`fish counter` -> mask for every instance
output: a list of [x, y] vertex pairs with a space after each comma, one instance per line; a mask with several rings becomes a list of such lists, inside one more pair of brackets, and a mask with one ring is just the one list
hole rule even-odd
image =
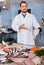
[[16, 43], [14, 43], [11, 45], [6, 46], [8, 45], [0, 45], [0, 65], [11, 65], [9, 64], [14, 65], [38, 65], [36, 64], [40, 65], [44, 65], [44, 47], [36, 46], [31, 46], [23, 45]]

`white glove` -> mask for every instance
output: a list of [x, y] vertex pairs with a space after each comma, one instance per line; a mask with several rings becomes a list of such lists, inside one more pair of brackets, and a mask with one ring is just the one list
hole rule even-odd
[[37, 37], [39, 33], [39, 29], [35, 29], [33, 32], [34, 38], [35, 40], [36, 38]]

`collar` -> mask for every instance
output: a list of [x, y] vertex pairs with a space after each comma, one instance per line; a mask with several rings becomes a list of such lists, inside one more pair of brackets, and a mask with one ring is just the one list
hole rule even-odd
[[24, 15], [22, 12], [19, 14], [24, 16], [22, 17], [24, 17], [30, 13], [26, 12]]

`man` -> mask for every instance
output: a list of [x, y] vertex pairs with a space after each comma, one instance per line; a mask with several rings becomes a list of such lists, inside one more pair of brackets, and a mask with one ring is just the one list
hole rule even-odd
[[41, 30], [40, 25], [38, 23], [34, 15], [28, 13], [27, 11], [28, 7], [27, 6], [27, 2], [23, 1], [20, 3], [20, 7], [21, 13], [15, 17], [12, 23], [12, 29], [15, 31], [17, 31], [17, 43], [20, 43], [30, 45], [35, 45], [34, 37], [33, 28], [33, 26], [35, 30], [37, 30], [35, 37]]

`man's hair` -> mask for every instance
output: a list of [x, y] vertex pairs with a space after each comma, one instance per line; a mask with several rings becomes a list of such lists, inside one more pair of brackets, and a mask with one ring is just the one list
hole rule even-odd
[[27, 2], [23, 1], [20, 3], [20, 8], [22, 3], [26, 3], [27, 5]]

